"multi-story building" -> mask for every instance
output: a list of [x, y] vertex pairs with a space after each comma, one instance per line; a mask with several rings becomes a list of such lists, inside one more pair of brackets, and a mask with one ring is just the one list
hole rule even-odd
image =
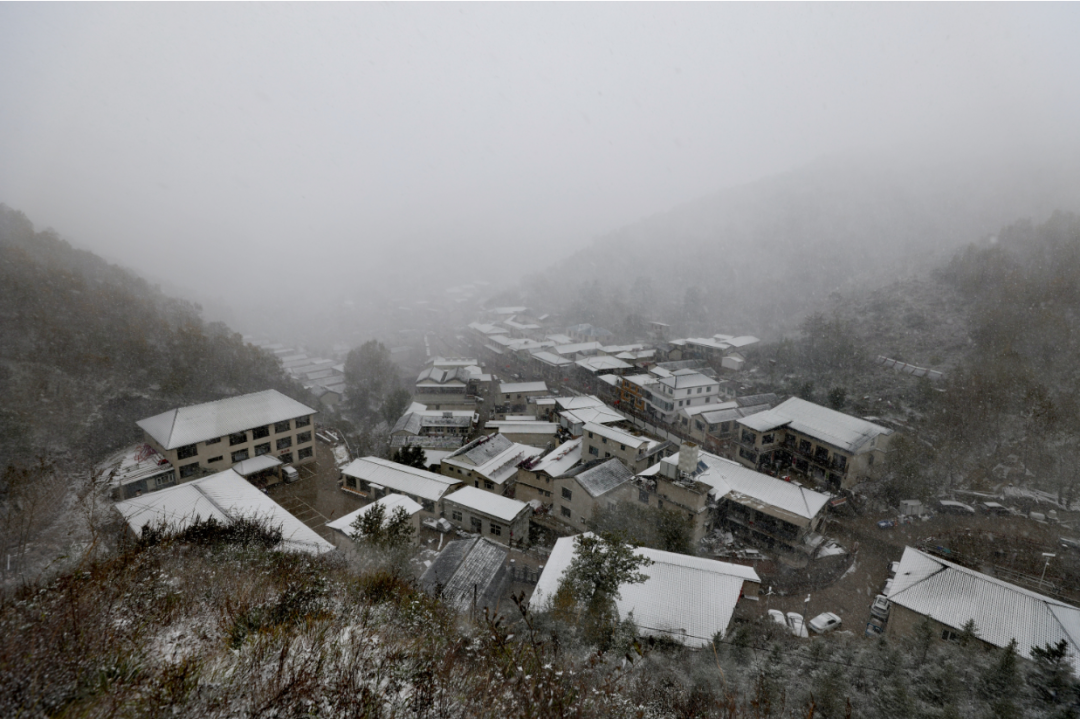
[[830, 489], [847, 489], [864, 480], [874, 477], [883, 464], [893, 430], [798, 398], [791, 398], [770, 410], [735, 420], [739, 426], [738, 461], [751, 468], [782, 472], [795, 471]]
[[535, 499], [546, 505], [553, 505], [554, 489], [553, 482], [554, 478], [562, 475], [581, 462], [581, 438], [567, 441], [541, 457], [537, 457], [522, 464], [518, 472], [515, 498], [527, 502]]
[[441, 472], [447, 477], [481, 489], [501, 495], [511, 491], [517, 476], [519, 466], [526, 461], [543, 454], [544, 450], [534, 447], [515, 443], [502, 434], [492, 434], [483, 436], [464, 446], [441, 460]]
[[365, 457], [354, 460], [341, 471], [343, 489], [369, 499], [380, 499], [391, 494], [401, 494], [420, 504], [425, 517], [436, 518], [442, 516], [442, 501], [444, 496], [461, 485], [460, 480], [375, 457]]
[[719, 395], [720, 385], [719, 381], [693, 370], [678, 370], [668, 377], [661, 377], [646, 398], [646, 411], [665, 423], [673, 423], [679, 410], [689, 407], [716, 403]]
[[498, 405], [509, 412], [520, 413], [527, 412], [529, 398], [545, 396], [550, 393], [544, 381], [535, 382], [505, 383], [499, 385]]
[[605, 506], [610, 507], [624, 497], [622, 490], [630, 486], [633, 475], [619, 459], [611, 458], [594, 460], [571, 469], [553, 480], [554, 496], [552, 515], [578, 532], [586, 531], [596, 509]]
[[671, 442], [657, 440], [641, 435], [634, 434], [612, 427], [590, 423], [584, 423], [582, 432], [582, 459], [587, 462], [596, 459], [614, 457], [620, 459], [630, 470], [636, 474], [659, 461], [676, 449]]
[[452, 524], [460, 529], [480, 535], [493, 541], [506, 544], [528, 540], [529, 520], [532, 513], [530, 506], [524, 502], [501, 496], [473, 487], [464, 487], [444, 498], [445, 518]]
[[476, 395], [478, 390], [479, 376], [463, 367], [454, 367], [446, 368], [433, 366], [427, 368], [420, 373], [415, 384], [414, 401], [426, 405], [433, 410], [456, 409], [468, 409], [477, 403]]
[[260, 392], [172, 410], [137, 422], [144, 432], [147, 443], [175, 467], [177, 481], [182, 482], [225, 470], [242, 461], [262, 455], [272, 455], [286, 465], [302, 465], [314, 462], [315, 410], [274, 390]]

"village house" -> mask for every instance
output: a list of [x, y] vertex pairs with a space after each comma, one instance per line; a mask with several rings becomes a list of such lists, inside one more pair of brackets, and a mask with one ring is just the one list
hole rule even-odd
[[473, 537], [449, 542], [442, 550], [420, 578], [421, 586], [429, 593], [440, 598], [445, 605], [476, 618], [483, 617], [486, 609], [492, 617], [499, 611], [502, 596], [510, 585], [511, 578], [506, 567], [508, 552], [507, 547], [483, 537]]
[[583, 323], [566, 328], [566, 334], [578, 342], [602, 342], [608, 340], [614, 336], [613, 333], [603, 328], [596, 327], [587, 323]]
[[530, 353], [531, 369], [546, 381], [551, 382], [556, 382], [569, 379], [569, 373], [575, 366], [573, 360], [546, 350], [540, 350]]
[[176, 409], [140, 420], [136, 423], [143, 431], [147, 444], [177, 469], [177, 481], [182, 482], [227, 469], [247, 459], [263, 455], [273, 455], [285, 465], [299, 466], [315, 462], [314, 447], [315, 415], [316, 411], [274, 390], [259, 392]]
[[546, 385], [542, 380], [537, 382], [503, 383], [499, 385], [498, 405], [508, 412], [524, 413], [528, 410], [528, 398], [544, 396], [550, 394]]
[[623, 490], [630, 487], [634, 476], [619, 459], [600, 459], [573, 467], [554, 479], [553, 484], [554, 496], [552, 515], [578, 532], [586, 531], [597, 507], [612, 507], [621, 499], [625, 498]]
[[199, 521], [215, 520], [223, 525], [242, 519], [256, 520], [281, 531], [281, 539], [274, 550], [301, 552], [316, 555], [332, 551], [334, 546], [237, 473], [230, 469], [218, 473], [148, 494], [117, 502], [114, 506], [124, 518], [133, 534], [139, 538], [146, 527], [164, 527], [173, 531], [181, 531]]
[[646, 398], [658, 381], [657, 377], [651, 374], [622, 375], [618, 380], [618, 386], [619, 394], [618, 407], [627, 411], [638, 414], [644, 414], [646, 410]]
[[720, 383], [715, 379], [696, 371], [687, 369], [674, 372], [670, 377], [660, 377], [646, 397], [646, 411], [661, 421], [672, 424], [680, 408], [704, 405], [716, 403], [719, 395]]
[[444, 368], [432, 366], [425, 369], [419, 374], [414, 387], [414, 401], [425, 405], [434, 410], [453, 409], [469, 409], [477, 403], [478, 377], [463, 367]]
[[1080, 639], [1075, 628], [1080, 627], [1080, 608], [945, 560], [909, 546], [905, 548], [888, 597], [890, 605], [886, 636], [916, 636], [924, 621], [929, 621], [935, 636], [946, 641], [958, 641], [969, 621], [974, 621], [977, 640], [986, 645], [1001, 648], [1016, 640], [1018, 654], [1030, 659], [1032, 647], [1044, 648], [1064, 640], [1069, 651], [1068, 662], [1074, 673], [1080, 673]]
[[546, 505], [552, 505], [554, 489], [553, 479], [564, 474], [581, 461], [581, 438], [576, 438], [563, 443], [543, 456], [538, 456], [522, 464], [519, 470], [515, 490], [515, 498], [527, 502], [537, 500]]
[[711, 337], [703, 338], [691, 338], [676, 340], [670, 342], [677, 350], [671, 354], [671, 359], [701, 359], [706, 361], [717, 370], [721, 368], [724, 357], [758, 343], [759, 339], [752, 336], [743, 336], [735, 337], [728, 335], [718, 334]]
[[546, 450], [555, 446], [559, 427], [558, 423], [538, 421], [531, 417], [527, 419], [513, 419], [490, 421], [485, 424], [484, 430], [485, 434], [497, 432], [505, 436], [513, 442]]
[[602, 347], [601, 343], [597, 342], [581, 342], [567, 345], [555, 345], [550, 351], [559, 356], [575, 361], [583, 358], [600, 354]]
[[422, 505], [407, 496], [399, 494], [388, 494], [376, 501], [334, 520], [327, 522], [325, 526], [332, 532], [331, 537], [336, 547], [348, 554], [355, 552], [357, 533], [353, 526], [357, 521], [378, 506], [384, 510], [383, 527], [387, 524], [399, 509], [406, 512], [413, 530], [413, 545], [419, 545]]
[[[716, 635], [725, 636], [737, 604], [744, 597], [757, 597], [761, 581], [752, 567], [640, 547], [633, 550], [636, 555], [652, 560], [651, 564], [640, 569], [647, 579], [640, 583], [625, 583], [619, 586], [616, 606], [620, 619], [631, 615], [638, 630], [643, 635], [667, 638], [691, 647], [710, 645]], [[578, 535], [557, 540], [533, 593], [531, 603], [538, 607], [550, 606], [554, 601], [565, 573], [574, 559]]]
[[441, 466], [442, 474], [468, 485], [501, 495], [512, 489], [521, 463], [543, 454], [544, 450], [535, 447], [514, 443], [504, 435], [496, 433], [482, 436], [442, 459]]
[[423, 448], [442, 449], [457, 449], [475, 429], [479, 416], [471, 410], [429, 410], [419, 403], [414, 403], [410, 408], [395, 424], [391, 431], [391, 447], [418, 446]]
[[775, 472], [795, 471], [832, 490], [847, 489], [877, 474], [884, 461], [893, 430], [798, 398], [791, 398], [770, 410], [736, 420], [739, 427], [738, 444], [738, 461], [751, 468], [767, 468]]
[[737, 436], [736, 420], [771, 409], [779, 403], [779, 399], [774, 393], [746, 396], [711, 404], [683, 408], [678, 414], [677, 425], [693, 439], [710, 451], [719, 452], [721, 448], [726, 446], [726, 441]]
[[369, 499], [379, 499], [391, 494], [401, 494], [420, 504], [424, 517], [435, 518], [442, 516], [442, 501], [444, 496], [462, 484], [460, 480], [375, 457], [357, 458], [341, 470], [343, 489]]
[[674, 450], [674, 446], [670, 443], [631, 433], [612, 427], [587, 422], [582, 429], [583, 450], [582, 457], [585, 462], [600, 458], [617, 457], [634, 473], [638, 474], [648, 467], [658, 462], [669, 453]]
[[444, 498], [445, 517], [453, 525], [459, 529], [477, 534], [496, 542], [506, 544], [525, 541], [528, 537], [529, 525], [532, 508], [524, 502], [494, 494], [484, 490], [466, 486]]
[[665, 482], [690, 486], [687, 481], [708, 485], [708, 496], [716, 506], [713, 523], [726, 527], [735, 534], [771, 549], [808, 553], [813, 549], [803, 541], [810, 533], [819, 530], [830, 496], [804, 487], [759, 473], [735, 462], [699, 450], [696, 446], [684, 442], [678, 455], [665, 459], [652, 477], [658, 482], [655, 492], [665, 491]]

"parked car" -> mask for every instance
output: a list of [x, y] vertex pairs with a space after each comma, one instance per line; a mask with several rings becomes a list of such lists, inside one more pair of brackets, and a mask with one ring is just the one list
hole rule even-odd
[[829, 612], [824, 612], [815, 617], [808, 622], [809, 629], [818, 634], [823, 634], [838, 628], [842, 622], [841, 618], [836, 614]]
[[788, 629], [788, 625], [784, 613], [779, 610], [771, 609], [767, 611], [770, 619], [774, 622]]
[[884, 620], [887, 620], [889, 614], [890, 606], [888, 598], [884, 595], [878, 594], [870, 607], [870, 614]]
[[1012, 514], [1012, 511], [1007, 507], [997, 502], [980, 502], [980, 508], [984, 514], [1002, 516], [1008, 516]]
[[894, 583], [894, 579], [890, 578], [886, 582], [883, 589], [882, 594], [887, 597], [891, 594], [891, 590]]
[[299, 478], [299, 473], [295, 468], [286, 465], [281, 469], [285, 483], [291, 483], [297, 481]]
[[884, 634], [885, 628], [885, 624], [883, 620], [875, 617], [872, 617], [866, 626], [865, 636], [870, 637], [876, 637]]
[[794, 612], [787, 612], [787, 623], [793, 635], [800, 638], [808, 638], [808, 633], [804, 623], [804, 619], [801, 614]]
[[1063, 548], [1080, 549], [1080, 540], [1075, 539], [1071, 538], [1061, 537], [1059, 539], [1060, 544]]

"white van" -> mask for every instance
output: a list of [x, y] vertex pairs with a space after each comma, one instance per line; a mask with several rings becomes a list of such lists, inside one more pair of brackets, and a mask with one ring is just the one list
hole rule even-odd
[[282, 473], [285, 483], [291, 483], [297, 481], [299, 478], [299, 474], [297, 470], [290, 466], [282, 466]]

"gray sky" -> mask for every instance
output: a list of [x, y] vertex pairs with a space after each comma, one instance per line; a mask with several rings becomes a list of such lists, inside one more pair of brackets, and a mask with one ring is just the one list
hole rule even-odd
[[0, 201], [25, 211], [39, 227], [51, 225], [71, 240], [155, 277], [176, 276], [189, 290], [230, 300], [250, 296], [276, 276], [360, 283], [387, 277], [384, 266], [440, 268], [478, 252], [479, 264], [534, 270], [603, 232], [717, 189], [789, 169], [828, 153], [868, 148], [961, 147], [980, 154], [1065, 141], [1080, 127], [1079, 5], [645, 4], [6, 4], [0, 17]]

